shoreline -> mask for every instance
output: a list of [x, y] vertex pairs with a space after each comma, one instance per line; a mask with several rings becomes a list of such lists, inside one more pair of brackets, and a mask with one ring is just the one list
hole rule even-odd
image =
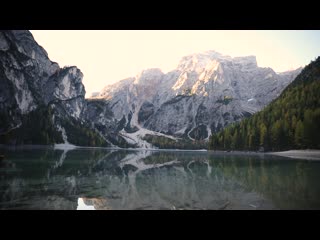
[[316, 160], [320, 160], [320, 150], [311, 149], [308, 149], [304, 150], [291, 150], [279, 152], [268, 152], [265, 154], [279, 156], [296, 159]]
[[99, 149], [111, 150], [124, 151], [147, 151], [180, 152], [194, 152], [210, 154], [227, 155], [253, 155], [262, 156], [267, 155], [284, 157], [293, 159], [312, 160], [316, 160], [320, 161], [320, 150], [315, 149], [293, 150], [284, 151], [278, 152], [268, 152], [246, 151], [225, 151], [219, 150], [213, 151], [215, 150], [197, 149], [194, 150], [190, 149], [171, 149], [139, 148], [131, 148], [109, 147], [94, 147], [78, 146], [66, 144], [46, 145], [23, 145], [13, 146], [0, 144], [0, 149], [39, 149], [50, 148], [56, 150], [64, 150]]

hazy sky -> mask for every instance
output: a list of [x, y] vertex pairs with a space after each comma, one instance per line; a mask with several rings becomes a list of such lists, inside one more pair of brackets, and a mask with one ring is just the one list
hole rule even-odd
[[176, 68], [181, 57], [190, 54], [209, 50], [213, 50], [234, 57], [239, 56], [256, 55], [259, 67], [270, 67], [279, 72], [304, 66], [320, 55], [320, 31], [244, 31], [240, 30], [234, 31], [207, 31], [156, 30], [140, 31], [135, 30], [77, 31], [62, 30], [56, 31], [32, 30], [32, 34], [37, 42], [46, 49], [51, 60], [59, 63], [61, 67], [66, 65], [78, 67], [84, 74], [83, 82], [87, 92], [86, 97], [90, 96], [92, 92], [99, 91], [105, 86], [125, 78], [135, 76], [142, 70], [148, 68], [159, 68], [166, 72]]

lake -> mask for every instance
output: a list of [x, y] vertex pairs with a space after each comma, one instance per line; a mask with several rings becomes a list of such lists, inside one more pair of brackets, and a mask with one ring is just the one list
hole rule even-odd
[[1, 148], [0, 153], [5, 155], [5, 159], [0, 164], [0, 209], [99, 209], [103, 210], [120, 209], [164, 209], [169, 210], [192, 209], [200, 210], [205, 209], [217, 209], [221, 210], [238, 209], [256, 210], [261, 209], [320, 209], [320, 162], [297, 159], [293, 159], [263, 154], [245, 154], [221, 153], [194, 151], [161, 151], [94, 149], [83, 148], [72, 150], [56, 150], [50, 147]]

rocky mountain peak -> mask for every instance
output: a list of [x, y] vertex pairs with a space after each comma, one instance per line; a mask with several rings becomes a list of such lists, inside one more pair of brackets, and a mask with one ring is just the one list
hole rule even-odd
[[[52, 126], [51, 132], [47, 133], [42, 129], [42, 135], [27, 141], [41, 141], [46, 143], [52, 139], [59, 139], [57, 132], [63, 132], [63, 139], [67, 141], [68, 131], [63, 130], [64, 126], [70, 128], [83, 124], [86, 120], [82, 116], [87, 104], [85, 100], [85, 89], [82, 83], [83, 73], [75, 66], [60, 68], [58, 64], [50, 60], [47, 53], [34, 39], [32, 35], [29, 31], [12, 31], [0, 31], [0, 113], [1, 121], [0, 134], [11, 134], [10, 131], [19, 131], [25, 133], [25, 129], [29, 127], [30, 121], [25, 120], [31, 118], [43, 111], [49, 111], [52, 115], [42, 116], [46, 121], [46, 127]], [[29, 138], [28, 134], [15, 138], [14, 134], [8, 138], [13, 144], [16, 140], [19, 144]]]
[[256, 56], [247, 56], [243, 57], [236, 57], [231, 60], [236, 64], [242, 65], [243, 66], [247, 68], [256, 68], [258, 67], [257, 63]]
[[233, 122], [237, 121], [258, 111], [279, 95], [284, 88], [290, 83], [299, 72], [299, 70], [284, 74], [277, 74], [270, 68], [260, 68], [257, 64], [256, 56], [232, 57], [214, 51], [208, 51], [194, 54], [183, 57], [180, 61], [176, 69], [164, 75], [159, 69], [150, 69], [143, 71], [135, 77], [133, 81], [122, 81], [105, 88], [102, 92], [109, 94], [99, 96], [108, 100], [115, 117], [119, 121], [125, 118], [127, 126], [143, 128], [157, 132], [194, 139], [206, 139], [214, 132]]
[[[0, 135], [4, 134], [14, 142], [15, 138], [10, 131], [19, 131], [26, 134], [18, 141], [23, 143], [28, 137], [26, 130], [31, 122], [25, 120], [33, 116], [35, 111], [40, 117], [43, 111], [50, 112], [36, 138], [40, 136], [37, 141], [43, 142], [62, 141], [57, 132], [61, 133], [64, 142], [86, 145], [94, 145], [102, 139], [116, 145], [148, 147], [152, 145], [140, 139], [147, 134], [157, 136], [165, 136], [173, 139], [182, 138], [192, 140], [203, 140], [208, 139], [212, 132], [218, 131], [229, 124], [235, 122], [260, 110], [276, 98], [289, 83], [293, 80], [300, 70], [278, 74], [270, 68], [258, 68], [255, 56], [237, 57], [230, 57], [214, 51], [208, 51], [183, 57], [179, 63], [177, 68], [165, 74], [158, 68], [147, 69], [134, 76], [105, 87], [97, 96], [89, 100], [85, 100], [85, 89], [82, 83], [83, 73], [75, 66], [60, 68], [58, 64], [50, 61], [47, 52], [35, 42], [30, 32], [26, 31], [0, 31]], [[46, 123], [50, 125], [51, 133], [47, 134]]]
[[[47, 59], [48, 61], [48, 55], [44, 48], [37, 44], [35, 44], [35, 41], [32, 35], [29, 31], [23, 30], [14, 30], [10, 32], [13, 37], [15, 41], [11, 43], [16, 43], [17, 48], [18, 46], [18, 51], [32, 58], [33, 59], [42, 57]], [[35, 55], [37, 54], [38, 56]]]
[[177, 70], [184, 72], [195, 72], [200, 74], [204, 71], [208, 71], [212, 70], [217, 69], [219, 65], [221, 65], [232, 68], [237, 68], [243, 71], [249, 71], [258, 68], [257, 61], [255, 56], [251, 56], [235, 57], [233, 58], [227, 55], [222, 54], [213, 50], [204, 52], [193, 54], [183, 57], [180, 61], [178, 65]]
[[152, 69], [147, 69], [142, 71], [137, 75], [135, 79], [134, 84], [149, 85], [151, 85], [158, 84], [164, 74], [159, 68], [150, 68]]

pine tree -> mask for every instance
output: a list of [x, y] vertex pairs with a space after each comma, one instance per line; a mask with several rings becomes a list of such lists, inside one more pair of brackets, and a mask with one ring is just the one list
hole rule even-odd
[[267, 140], [266, 141], [267, 135], [267, 128], [265, 124], [263, 123], [261, 123], [260, 126], [260, 145], [263, 146], [265, 145]]
[[296, 125], [295, 136], [295, 141], [294, 139], [295, 145], [299, 148], [303, 148], [304, 146], [304, 126], [301, 120], [299, 120]]
[[315, 61], [311, 62], [282, 93], [279, 97], [262, 110], [251, 117], [243, 120], [239, 123], [230, 125], [218, 133], [211, 137], [215, 140], [210, 143], [220, 149], [228, 149], [228, 148], [244, 150], [255, 150], [262, 145], [269, 150], [283, 150], [295, 148], [320, 148], [320, 139], [318, 135], [320, 131], [320, 57]]

